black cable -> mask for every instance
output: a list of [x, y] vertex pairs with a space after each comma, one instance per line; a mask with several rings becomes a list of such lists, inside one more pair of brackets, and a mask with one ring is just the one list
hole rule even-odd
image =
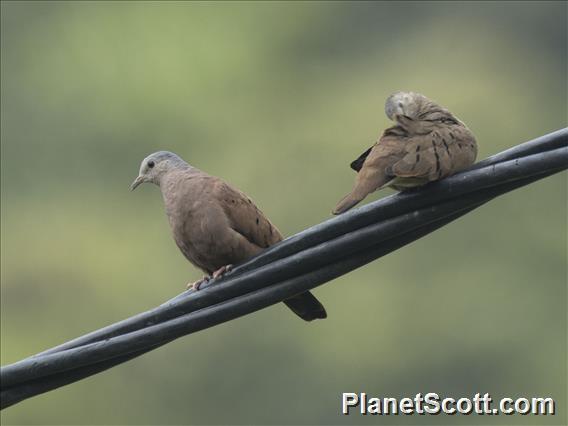
[[232, 273], [196, 293], [186, 292], [155, 309], [110, 326], [1, 369], [1, 406], [4, 408], [29, 397], [81, 379], [131, 359], [181, 336], [230, 320], [273, 304], [321, 284], [373, 260], [425, 235], [463, 215], [494, 197], [562, 170], [568, 168], [568, 130], [564, 129], [511, 149], [481, 162], [468, 171], [429, 185], [419, 190], [391, 196], [327, 221], [289, 238], [235, 269]]
[[[412, 193], [400, 193], [351, 211], [337, 218], [333, 218], [299, 233], [268, 249], [259, 255], [234, 269], [225, 279], [236, 277], [244, 273], [328, 240], [342, 234], [347, 233], [376, 221], [378, 215], [384, 219], [428, 205], [435, 204], [449, 198], [467, 194], [473, 190], [485, 187], [488, 181], [493, 182], [498, 181], [486, 173], [470, 176], [465, 182], [462, 174], [451, 177], [435, 184], [429, 185], [428, 191], [423, 190]], [[192, 306], [207, 306], [219, 298], [217, 294], [212, 295], [202, 292], [187, 300], [188, 292], [184, 293], [156, 308], [66, 343], [39, 354], [40, 355], [51, 353], [88, 343], [108, 338], [154, 324], [188, 312], [187, 302]], [[474, 165], [473, 170], [479, 169], [480, 165], [491, 166], [515, 158], [520, 158], [535, 152], [540, 147], [543, 152], [565, 145], [568, 134], [568, 129], [564, 129], [522, 144]], [[212, 282], [201, 289], [217, 283]], [[453, 184], [459, 183], [458, 188]]]

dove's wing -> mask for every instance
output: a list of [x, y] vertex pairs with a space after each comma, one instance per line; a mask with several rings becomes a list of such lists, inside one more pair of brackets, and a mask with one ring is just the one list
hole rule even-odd
[[477, 156], [477, 144], [475, 138], [470, 130], [462, 123], [459, 125], [444, 128], [439, 132], [443, 142], [447, 142], [443, 147], [448, 146], [448, 153], [452, 161], [452, 174], [462, 170], [468, 167], [474, 163]]
[[441, 172], [441, 153], [438, 149], [437, 141], [429, 135], [421, 135], [410, 138], [405, 148], [406, 153], [403, 158], [394, 164], [387, 172], [389, 175], [399, 177], [413, 177], [426, 178], [429, 180], [433, 180], [437, 178], [437, 174]]
[[250, 198], [240, 191], [232, 187], [224, 182], [220, 181], [218, 190], [216, 192], [219, 201], [228, 219], [230, 227], [235, 231], [242, 235], [249, 243], [261, 248], [266, 248], [282, 240], [282, 236], [278, 230], [257, 207]]
[[[232, 230], [236, 232], [240, 250], [247, 251], [246, 258], [258, 253], [261, 249], [266, 248], [282, 240], [282, 236], [278, 230], [255, 205], [250, 198], [240, 191], [222, 182], [217, 192], [220, 197], [219, 201], [222, 205]], [[327, 314], [324, 307], [312, 293], [306, 292], [283, 301], [290, 309], [304, 320], [309, 321], [319, 318], [326, 318]], [[241, 236], [249, 243], [244, 245], [240, 236]]]
[[[282, 240], [282, 235], [278, 230], [245, 194], [222, 181], [217, 193], [221, 196], [220, 200], [231, 227], [238, 235], [244, 237], [249, 245], [240, 243], [241, 250], [248, 251], [247, 258], [257, 253], [262, 249], [270, 246]], [[313, 294], [308, 291], [285, 300], [284, 303], [297, 315], [305, 321], [311, 321], [318, 318], [326, 318], [327, 314], [324, 307]]]
[[441, 126], [430, 133], [409, 138], [406, 148], [406, 154], [401, 160], [394, 164], [388, 172], [397, 177], [414, 177], [421, 178], [431, 181], [443, 178], [465, 168], [474, 162], [477, 151], [475, 141], [468, 129], [461, 125], [454, 126]]

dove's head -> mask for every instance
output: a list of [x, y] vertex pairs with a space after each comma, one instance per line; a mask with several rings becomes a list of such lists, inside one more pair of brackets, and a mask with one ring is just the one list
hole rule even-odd
[[189, 168], [190, 167], [187, 163], [174, 153], [166, 151], [158, 151], [146, 157], [141, 164], [138, 177], [134, 181], [129, 189], [133, 190], [142, 183], [150, 182], [159, 185], [160, 179], [163, 175], [172, 170], [175, 169]]
[[393, 94], [388, 97], [385, 104], [385, 112], [388, 118], [396, 122], [396, 116], [405, 116], [411, 119], [417, 119], [425, 105], [430, 102], [426, 97], [420, 94], [412, 92], [404, 92], [400, 91]]
[[397, 117], [404, 117], [408, 119], [420, 121], [428, 121], [432, 122], [439, 121], [460, 122], [450, 112], [425, 96], [421, 94], [413, 92], [396, 92], [388, 97], [385, 104], [385, 112], [388, 118], [394, 121], [399, 121]]

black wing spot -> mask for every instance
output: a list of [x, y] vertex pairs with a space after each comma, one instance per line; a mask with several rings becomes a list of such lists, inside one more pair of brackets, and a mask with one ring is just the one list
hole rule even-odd
[[462, 149], [462, 147], [461, 143], [459, 143], [457, 144], [460, 149]]
[[455, 140], [455, 137], [453, 133], [451, 132], [449, 132], [449, 136], [450, 136], [452, 140]]
[[436, 170], [438, 172], [439, 176], [441, 171], [440, 162], [439, 156], [436, 145], [434, 140], [432, 140], [432, 145], [433, 147], [436, 160]]
[[450, 155], [449, 148], [445, 140], [446, 139], [442, 139], [442, 141], [448, 155]]
[[413, 164], [411, 170], [414, 171], [417, 165], [420, 161], [420, 154], [419, 154], [421, 147], [419, 144], [415, 149], [416, 154], [415, 163]]
[[256, 220], [256, 224], [259, 225], [259, 219], [257, 216]]
[[413, 166], [412, 164], [411, 171], [414, 171], [417, 165], [420, 161], [420, 154], [416, 154], [415, 164], [414, 162]]

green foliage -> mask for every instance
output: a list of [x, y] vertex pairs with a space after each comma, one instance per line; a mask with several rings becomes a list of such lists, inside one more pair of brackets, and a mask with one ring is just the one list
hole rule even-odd
[[[328, 218], [332, 207], [350, 188], [354, 177], [348, 166], [389, 124], [383, 112], [383, 100], [396, 89], [420, 91], [455, 112], [477, 134], [481, 158], [566, 125], [566, 2], [477, 3], [207, 2], [2, 2], [1, 41], [1, 226], [1, 360], [4, 365], [151, 307], [177, 294], [200, 274], [186, 262], [172, 241], [157, 189], [146, 185], [133, 194], [127, 191], [142, 158], [153, 150], [172, 149], [191, 164], [226, 179], [250, 195], [287, 236]], [[566, 177], [563, 173], [505, 196], [427, 237], [315, 291], [328, 309], [329, 319], [305, 325], [280, 305], [183, 339], [108, 372], [30, 400], [1, 413], [3, 424], [365, 424], [376, 423], [523, 424], [566, 422]], [[412, 417], [383, 419], [340, 415], [340, 392], [361, 392], [383, 396], [407, 396], [430, 391], [456, 397], [488, 392], [495, 396], [553, 396], [559, 404], [557, 417]]]

